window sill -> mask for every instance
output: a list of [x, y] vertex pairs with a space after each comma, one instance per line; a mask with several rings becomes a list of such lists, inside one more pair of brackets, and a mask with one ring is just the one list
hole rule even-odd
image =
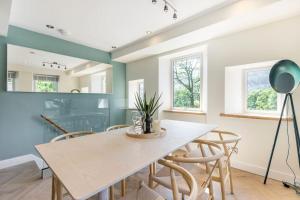
[[[251, 114], [247, 114], [239, 113], [241, 114], [235, 113], [236, 114], [224, 113], [220, 113], [221, 118], [222, 117], [239, 118], [251, 119], [266, 120], [278, 120], [281, 118], [278, 116], [267, 115]], [[292, 118], [290, 117], [283, 117], [282, 120], [285, 121], [292, 121]]]
[[129, 107], [123, 109], [130, 110], [137, 110], [137, 108], [127, 108]]
[[167, 110], [163, 110], [164, 112], [175, 113], [188, 114], [201, 115], [205, 116], [206, 114], [205, 112], [197, 111], [180, 110], [176, 110], [168, 109]]

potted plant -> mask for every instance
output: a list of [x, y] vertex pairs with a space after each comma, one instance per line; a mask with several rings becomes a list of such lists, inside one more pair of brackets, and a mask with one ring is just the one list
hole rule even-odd
[[144, 133], [151, 133], [152, 118], [155, 113], [162, 104], [159, 104], [159, 101], [161, 97], [161, 95], [157, 96], [155, 92], [154, 96], [149, 99], [149, 101], [147, 101], [147, 96], [145, 91], [143, 98], [142, 97], [140, 94], [136, 94], [135, 97], [136, 101], [135, 105], [143, 119], [144, 125], [145, 123], [144, 129]]

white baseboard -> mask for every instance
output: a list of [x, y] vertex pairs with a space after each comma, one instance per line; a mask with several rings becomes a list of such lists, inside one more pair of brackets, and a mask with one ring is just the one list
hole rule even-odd
[[[247, 163], [236, 160], [232, 160], [231, 165], [232, 163], [232, 167], [255, 174], [259, 175], [264, 177], [266, 172], [266, 168], [260, 166]], [[270, 169], [268, 177], [269, 178], [281, 181], [284, 181], [293, 182], [293, 178], [294, 178], [292, 174], [285, 173], [275, 170]], [[298, 178], [296, 181], [299, 182]]]
[[46, 166], [45, 162], [40, 158], [32, 154], [28, 154], [26, 155], [20, 156], [0, 161], [0, 169], [2, 169], [18, 165], [28, 162], [33, 161], [35, 161], [39, 169], [45, 168]]

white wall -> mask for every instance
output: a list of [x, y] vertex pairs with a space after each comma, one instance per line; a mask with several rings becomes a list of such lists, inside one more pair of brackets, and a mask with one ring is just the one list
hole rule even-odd
[[[208, 41], [202, 45], [207, 45], [208, 63], [208, 108], [206, 117], [188, 114], [186, 115], [180, 114], [164, 113], [161, 117], [180, 120], [197, 121], [211, 123], [217, 123], [220, 128], [236, 132], [242, 135], [243, 138], [239, 146], [239, 152], [235, 159], [234, 166], [260, 174], [264, 174], [274, 138], [277, 121], [271, 121], [252, 119], [244, 119], [220, 117], [219, 113], [224, 112], [224, 98], [225, 67], [287, 58], [295, 61], [300, 65], [300, 26], [300, 17], [294, 18], [270, 24], [224, 37]], [[138, 79], [145, 79], [145, 91], [152, 93], [159, 90], [159, 62], [158, 62], [160, 55], [140, 60], [132, 63], [128, 63], [126, 71], [127, 80]], [[281, 131], [279, 137], [271, 168], [272, 170], [270, 175], [276, 178], [291, 178], [291, 174], [284, 162], [287, 151], [287, 142], [286, 131]], [[294, 169], [298, 169], [296, 155], [294, 139], [293, 133], [291, 128], [291, 142], [292, 149], [290, 157], [290, 162]], [[300, 116], [300, 99], [300, 89], [294, 94], [296, 105], [296, 113]], [[299, 170], [296, 170], [298, 175], [300, 175]], [[285, 130], [285, 124], [281, 129]]]

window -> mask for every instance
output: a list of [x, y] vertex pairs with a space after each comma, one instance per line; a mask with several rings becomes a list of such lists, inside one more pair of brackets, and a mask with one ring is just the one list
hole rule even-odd
[[269, 77], [270, 67], [264, 67], [266, 68], [246, 69], [245, 72], [245, 88], [246, 86], [245, 93], [245, 106], [246, 112], [263, 112], [268, 113], [266, 112], [272, 113], [279, 112], [279, 106], [280, 108], [279, 102], [281, 102], [281, 95], [279, 95], [274, 91], [269, 82]]
[[198, 110], [202, 109], [201, 103], [202, 95], [201, 88], [202, 80], [201, 73], [202, 63], [202, 59], [200, 54], [195, 54], [176, 58], [171, 61], [172, 69], [172, 105], [173, 109], [181, 109]]
[[135, 108], [135, 97], [137, 94], [141, 96], [143, 96], [144, 92], [144, 79], [140, 79], [136, 80], [132, 80], [128, 82], [128, 107], [131, 108]]
[[243, 65], [226, 67], [225, 70], [225, 114], [235, 114], [258, 115], [279, 115], [282, 107], [283, 99], [283, 95], [275, 92], [272, 88], [269, 82], [269, 75], [271, 68], [277, 61], [269, 61], [265, 62], [247, 64]]
[[53, 75], [47, 75], [39, 74], [35, 74], [33, 77], [33, 88], [35, 92], [58, 92], [58, 86], [59, 76]]
[[96, 73], [91, 75], [91, 92], [94, 93], [106, 93], [106, 72], [104, 71], [105, 72]]
[[7, 80], [7, 91], [15, 91], [15, 80], [17, 76], [17, 72], [13, 71], [8, 71]]

